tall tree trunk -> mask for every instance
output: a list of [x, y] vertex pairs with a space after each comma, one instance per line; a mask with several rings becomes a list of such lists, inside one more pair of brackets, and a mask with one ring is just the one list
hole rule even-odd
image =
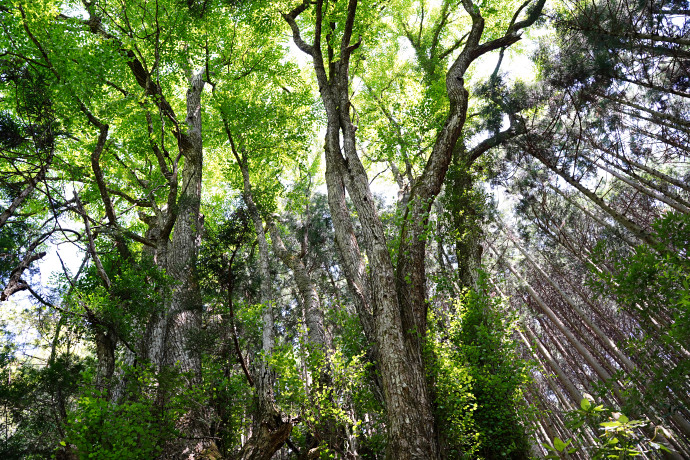
[[619, 395], [620, 390], [616, 382], [613, 381], [611, 376], [592, 355], [588, 349], [584, 345], [565, 325], [562, 321], [534, 290], [512, 265], [508, 263], [507, 265], [510, 271], [523, 283], [530, 295], [550, 320], [575, 348], [603, 381], [611, 381], [614, 385], [614, 391]]
[[[158, 358], [160, 367], [173, 368], [187, 376], [186, 384], [189, 390], [202, 385], [201, 356], [198, 347], [193, 345], [194, 335], [201, 331], [202, 303], [196, 265], [203, 226], [203, 217], [200, 212], [203, 162], [203, 153], [201, 117], [201, 95], [204, 85], [204, 70], [190, 78], [186, 99], [186, 133], [177, 133], [179, 151], [185, 160], [181, 175], [181, 192], [177, 202], [176, 218], [168, 252], [165, 261], [167, 274], [175, 281], [171, 295], [171, 301], [165, 314], [163, 349]], [[210, 439], [210, 427], [212, 414], [207, 407], [193, 407], [188, 415], [177, 423], [185, 437], [174, 441], [164, 454], [170, 458], [220, 458], [214, 442]]]
[[269, 364], [267, 360], [273, 353], [275, 346], [275, 332], [273, 311], [274, 299], [270, 269], [270, 262], [269, 248], [260, 212], [254, 197], [250, 179], [246, 153], [238, 151], [227, 119], [223, 118], [226, 133], [231, 146], [231, 150], [240, 169], [243, 179], [243, 198], [255, 228], [259, 250], [259, 264], [262, 311], [262, 356], [257, 370], [253, 379], [256, 390], [256, 411], [254, 419], [252, 434], [242, 447], [239, 457], [243, 460], [270, 460], [288, 439], [293, 427], [292, 422], [284, 420], [275, 403], [274, 389], [276, 381], [275, 371]]
[[302, 299], [307, 329], [307, 335], [309, 340], [309, 344], [314, 347], [314, 351], [318, 353], [325, 353], [329, 347], [327, 343], [324, 324], [324, 317], [320, 299], [314, 283], [308, 270], [301, 257], [288, 251], [283, 241], [280, 231], [273, 221], [269, 220], [268, 224], [274, 251], [285, 265], [292, 270], [298, 290]]
[[[201, 96], [205, 83], [204, 79], [205, 69], [193, 74], [190, 69], [185, 103], [187, 116], [182, 124], [177, 118], [174, 109], [165, 97], [158, 77], [151, 74], [136, 52], [127, 48], [121, 40], [104, 28], [94, 5], [84, 3], [90, 19], [82, 21], [95, 36], [116, 46], [124, 57], [132, 75], [147, 97], [158, 109], [161, 118], [171, 122], [179, 153], [178, 159], [165, 158], [155, 138], [150, 113], [146, 113], [150, 146], [158, 161], [158, 166], [169, 187], [166, 210], [159, 209], [153, 199], [151, 203], [156, 213], [155, 218], [140, 216], [149, 227], [148, 233], [156, 247], [151, 253], [157, 266], [165, 271], [174, 282], [170, 299], [149, 321], [140, 347], [142, 359], [152, 363], [158, 371], [173, 368], [185, 375], [187, 391], [201, 385], [201, 356], [198, 347], [193, 346], [194, 335], [201, 330], [202, 304], [196, 266], [204, 218], [200, 212], [203, 163]], [[182, 436], [169, 442], [163, 449], [163, 458], [188, 459], [219, 458], [219, 452], [210, 437], [211, 409], [196, 406], [176, 424]], [[160, 387], [158, 396], [159, 402], [166, 401], [170, 388]], [[181, 188], [178, 188], [179, 160], [184, 162], [181, 173]], [[98, 157], [92, 157], [92, 166], [98, 169]], [[99, 190], [103, 195], [103, 184], [99, 183]]]
[[[319, 296], [311, 276], [303, 260], [308, 250], [304, 240], [299, 256], [287, 250], [283, 241], [280, 231], [273, 221], [269, 220], [268, 225], [274, 250], [283, 263], [291, 269], [302, 301], [309, 348], [308, 353], [316, 357], [322, 367], [316, 376], [312, 376], [312, 384], [319, 393], [324, 395], [334, 403], [336, 396], [332, 392], [332, 380], [327, 358], [331, 347], [327, 340], [324, 324], [324, 315]], [[310, 434], [314, 437], [312, 445], [308, 445], [309, 452], [317, 455], [320, 449], [315, 450], [321, 441], [325, 441], [329, 448], [340, 453], [344, 452], [345, 429], [329, 414], [322, 414], [322, 418], [316, 427], [315, 432]]]
[[629, 358], [621, 352], [617, 346], [589, 317], [558, 285], [532, 258], [515, 240], [513, 242], [515, 246], [525, 257], [535, 269], [559, 294], [564, 301], [576, 312], [579, 319], [583, 321], [613, 356], [615, 356], [619, 363], [630, 372], [634, 372], [635, 366]]
[[526, 150], [541, 162], [548, 168], [561, 177], [568, 183], [584, 195], [621, 225], [642, 241], [652, 246], [655, 244], [655, 240], [649, 232], [614, 209], [610, 206], [601, 198], [581, 184], [580, 182], [558, 167], [554, 164], [552, 159], [547, 158], [539, 149], [528, 146]]
[[663, 202], [664, 203], [682, 213], [686, 214], [690, 214], [690, 208], [687, 207], [682, 199], [678, 197], [676, 198], [669, 196], [662, 190], [656, 190], [656, 187], [650, 184], [646, 184], [648, 187], [644, 187], [639, 183], [627, 178], [613, 169], [609, 167], [593, 162], [597, 167], [607, 172], [632, 187], [636, 190], [650, 197]]
[[569, 377], [538, 338], [532, 331], [530, 327], [525, 324], [525, 331], [529, 337], [536, 345], [538, 350], [546, 360], [549, 365], [557, 375], [559, 381], [568, 392], [569, 395], [573, 404], [577, 406], [582, 398], [582, 394], [578, 388], [574, 385]]

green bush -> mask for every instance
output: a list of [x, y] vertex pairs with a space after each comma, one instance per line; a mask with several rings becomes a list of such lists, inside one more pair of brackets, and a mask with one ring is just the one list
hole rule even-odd
[[[97, 391], [82, 396], [76, 401], [76, 406], [69, 416], [66, 438], [60, 445], [71, 445], [80, 459], [116, 460], [155, 458], [161, 451], [164, 444], [175, 436], [174, 423], [180, 416], [180, 401], [174, 400], [166, 404], [156, 400], [157, 387], [173, 385], [170, 381], [166, 382], [147, 369], [130, 370], [130, 386], [127, 392], [129, 399], [116, 403], [110, 401]], [[84, 376], [88, 382], [90, 376]]]
[[477, 290], [471, 290], [462, 298], [457, 300], [446, 329], [442, 326], [445, 322], [432, 317], [428, 345], [431, 377], [435, 383], [437, 417], [444, 450], [448, 450], [449, 458], [487, 459], [502, 458], [520, 459], [528, 457], [528, 446], [523, 426], [516, 408], [521, 395], [521, 389], [528, 380], [527, 364], [517, 356], [515, 343], [511, 339], [515, 318], [509, 314], [500, 299], [490, 295], [486, 277], [481, 275]]

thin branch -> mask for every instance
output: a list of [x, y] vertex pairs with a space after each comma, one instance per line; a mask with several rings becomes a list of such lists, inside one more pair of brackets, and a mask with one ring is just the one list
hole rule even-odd
[[75, 193], [75, 202], [84, 222], [85, 230], [87, 237], [88, 249], [95, 264], [99, 275], [108, 289], [111, 289], [112, 284], [100, 260], [96, 251], [95, 244], [91, 230], [88, 217], [85, 212], [79, 197]]

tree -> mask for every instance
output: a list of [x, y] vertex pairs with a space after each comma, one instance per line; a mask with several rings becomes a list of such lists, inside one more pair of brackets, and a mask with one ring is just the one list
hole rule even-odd
[[[389, 253], [383, 228], [370, 188], [367, 174], [356, 149], [356, 128], [352, 120], [349, 81], [350, 58], [362, 44], [361, 38], [352, 42], [358, 15], [358, 3], [352, 0], [344, 11], [328, 2], [317, 1], [316, 5], [313, 38], [310, 44], [304, 40], [296, 20], [310, 5], [305, 2], [283, 16], [292, 28], [295, 44], [313, 59], [314, 69], [327, 117], [326, 152], [326, 176], [329, 199], [338, 245], [345, 261], [349, 283], [361, 298], [360, 317], [364, 324], [373, 315], [374, 327], [369, 327], [379, 348], [377, 359], [381, 373], [389, 420], [389, 457], [394, 454], [400, 458], [439, 458], [428, 386], [426, 382], [420, 340], [427, 328], [426, 280], [425, 265], [426, 244], [425, 231], [431, 205], [440, 191], [467, 116], [469, 94], [464, 86], [464, 75], [472, 62], [488, 52], [509, 46], [519, 40], [521, 30], [535, 22], [545, 2], [536, 3], [528, 11], [525, 19], [518, 21], [521, 12], [528, 4], [523, 5], [508, 24], [503, 35], [482, 43], [485, 21], [478, 7], [468, 1], [461, 4], [473, 22], [461, 50], [444, 78], [449, 105], [447, 115], [422, 172], [412, 184], [404, 207], [395, 264]], [[364, 233], [363, 242], [372, 275], [368, 281], [363, 279], [364, 267], [345, 202], [345, 190], [351, 197]], [[439, 30], [447, 18], [441, 18]], [[323, 60], [325, 51], [329, 61]]]
[[[44, 0], [0, 4], [0, 226], [1, 303], [22, 311], [18, 318], [5, 313], [3, 365], [4, 451], [9, 455], [69, 458], [516, 458], [563, 453], [569, 438], [576, 456], [600, 444], [599, 425], [588, 420], [575, 435], [567, 416], [588, 396], [639, 421], [643, 437], [667, 448], [661, 455], [688, 455], [687, 310], [685, 218], [690, 210], [687, 182], [687, 4], [610, 0], [552, 5], [545, 16], [545, 2], [395, 1], [182, 1]], [[533, 25], [538, 27], [534, 57], [535, 83], [515, 78], [516, 44]], [[627, 442], [639, 435], [620, 422]], [[44, 278], [49, 264], [58, 269], [49, 282]], [[33, 333], [18, 334], [23, 320]], [[498, 197], [503, 189], [517, 199]]]

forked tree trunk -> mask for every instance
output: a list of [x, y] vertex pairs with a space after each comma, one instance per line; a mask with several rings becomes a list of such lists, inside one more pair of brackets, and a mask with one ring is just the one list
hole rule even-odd
[[[174, 282], [170, 298], [163, 306], [162, 311], [150, 318], [140, 347], [141, 358], [153, 364], [158, 371], [172, 367], [185, 374], [187, 390], [201, 385], [201, 356], [198, 348], [191, 345], [193, 337], [201, 328], [202, 303], [196, 268], [203, 223], [203, 218], [200, 213], [203, 159], [201, 96], [205, 83], [203, 70], [189, 76], [185, 104], [187, 113], [183, 123], [178, 120], [174, 110], [164, 95], [158, 78], [150, 73], [134, 52], [102, 26], [95, 7], [88, 3], [89, 19], [84, 21], [92, 34], [117, 46], [135, 80], [159, 111], [160, 115], [174, 126], [173, 133], [177, 141], [179, 156], [174, 162], [164, 156], [154, 134], [150, 113], [146, 112], [150, 146], [158, 161], [159, 168], [168, 185], [167, 210], [159, 209], [154, 200], [151, 204], [156, 212], [155, 218], [141, 216], [149, 226], [149, 233], [156, 245], [150, 252], [157, 266], [166, 272]], [[188, 458], [200, 459], [221, 457], [210, 435], [211, 409], [196, 406], [175, 424], [183, 435], [164, 446], [162, 457], [179, 459]], [[169, 388], [160, 387], [159, 402], [166, 401]], [[178, 183], [180, 160], [183, 160], [180, 189]], [[91, 163], [97, 167], [98, 157]]]
[[[464, 86], [465, 72], [473, 61], [487, 52], [512, 45], [519, 40], [519, 30], [534, 23], [545, 3], [540, 0], [524, 21], [513, 20], [502, 37], [480, 44], [484, 29], [484, 21], [478, 9], [468, 0], [463, 1], [463, 7], [473, 22], [464, 47], [446, 74], [446, 88], [450, 109], [423, 171], [412, 186], [401, 229], [397, 265], [391, 258], [382, 222], [376, 208], [366, 171], [356, 149], [356, 128], [350, 117], [349, 76], [350, 57], [362, 41], [351, 43], [358, 1], [348, 0], [339, 48], [335, 47], [333, 19], [327, 19], [329, 5], [326, 0], [316, 0], [314, 39], [312, 44], [305, 42], [295, 19], [315, 2], [305, 0], [289, 13], [283, 15], [292, 29], [294, 42], [302, 51], [311, 56], [327, 120], [326, 147], [327, 187], [338, 247], [345, 253], [346, 273], [351, 286], [357, 286], [363, 263], [361, 255], [354, 252], [352, 225], [344, 201], [344, 189], [352, 199], [362, 230], [363, 245], [368, 257], [371, 304], [374, 323], [373, 332], [378, 349], [378, 366], [383, 384], [388, 424], [388, 458], [433, 460], [439, 458], [435, 424], [422, 354], [422, 338], [426, 332], [427, 297], [426, 286], [426, 229], [431, 206], [441, 190], [454, 149], [465, 125], [469, 95]], [[369, 318], [366, 314], [361, 319], [366, 329]]]

